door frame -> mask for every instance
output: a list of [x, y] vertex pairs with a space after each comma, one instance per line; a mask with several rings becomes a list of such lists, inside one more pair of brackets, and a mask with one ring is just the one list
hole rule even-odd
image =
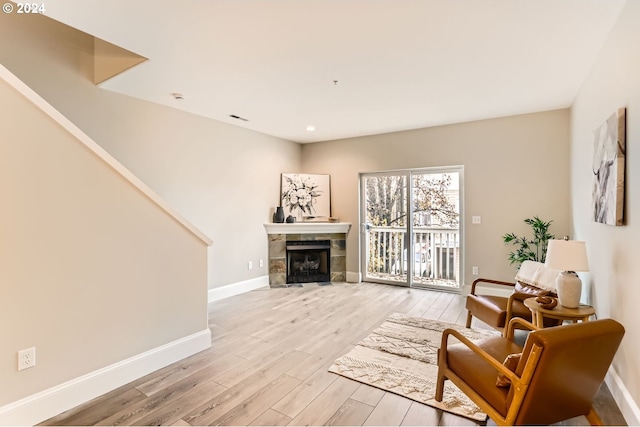
[[[359, 241], [361, 249], [359, 260], [363, 281], [407, 287], [411, 287], [460, 293], [464, 285], [465, 260], [464, 217], [464, 165], [454, 165], [452, 166], [430, 167], [369, 172], [359, 172]], [[458, 201], [459, 205], [459, 221], [458, 225], [459, 241], [459, 259], [458, 286], [450, 288], [436, 285], [414, 284], [413, 276], [414, 262], [414, 250], [408, 250], [409, 245], [413, 243], [413, 175], [418, 174], [426, 174], [434, 174], [457, 173], [459, 181]], [[406, 210], [409, 220], [406, 221], [406, 235], [411, 237], [405, 240], [404, 248], [407, 254], [407, 281], [398, 281], [386, 280], [368, 276], [367, 260], [368, 256], [368, 226], [365, 222], [366, 216], [366, 197], [365, 178], [375, 176], [404, 176], [407, 181], [407, 187]]]

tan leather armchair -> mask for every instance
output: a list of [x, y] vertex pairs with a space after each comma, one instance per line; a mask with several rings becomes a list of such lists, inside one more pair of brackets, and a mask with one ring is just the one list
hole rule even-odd
[[[515, 318], [509, 323], [505, 337], [490, 337], [475, 344], [453, 329], [444, 330], [438, 357], [438, 376], [435, 400], [442, 401], [445, 380], [450, 380], [459, 388], [499, 425], [550, 424], [584, 415], [592, 425], [602, 425], [601, 421], [592, 404], [624, 334], [624, 328], [616, 321], [608, 319], [566, 325], [554, 328], [536, 329], [534, 325], [522, 319]], [[513, 342], [513, 333], [516, 326], [531, 329], [523, 348]], [[502, 364], [508, 354], [523, 353], [513, 373]], [[499, 371], [512, 382], [508, 387], [497, 387], [496, 382]], [[450, 336], [454, 337], [461, 342], [451, 343]]]
[[[531, 311], [523, 304], [524, 299], [541, 295], [557, 296], [550, 288], [554, 286], [555, 278], [560, 271], [547, 268], [541, 263], [530, 261], [525, 261], [518, 272], [515, 282], [508, 282], [497, 280], [480, 278], [473, 281], [470, 293], [466, 299], [466, 307], [468, 311], [466, 323], [466, 327], [471, 327], [473, 316], [502, 333], [512, 318], [517, 317], [532, 321]], [[479, 286], [485, 284], [498, 285], [498, 287], [507, 288], [513, 293], [508, 297], [483, 294], [479, 291]], [[561, 322], [555, 319], [545, 319], [545, 326], [557, 326]]]

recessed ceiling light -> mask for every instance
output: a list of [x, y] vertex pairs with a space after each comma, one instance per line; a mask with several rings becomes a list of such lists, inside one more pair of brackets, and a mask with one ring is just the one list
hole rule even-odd
[[249, 120], [245, 118], [234, 114], [230, 114], [232, 115], [229, 115], [229, 117], [239, 120], [247, 122]]
[[170, 94], [174, 97], [174, 99], [178, 100], [182, 100], [184, 99], [184, 95], [180, 93], [174, 93]]
[[311, 125], [310, 125], [306, 127], [306, 130], [310, 132], [316, 131], [315, 130], [315, 126]]

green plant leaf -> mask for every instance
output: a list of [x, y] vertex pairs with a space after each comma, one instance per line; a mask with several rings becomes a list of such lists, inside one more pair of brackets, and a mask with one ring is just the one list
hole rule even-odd
[[544, 262], [546, 257], [546, 251], [549, 239], [556, 238], [553, 234], [549, 233], [550, 226], [553, 221], [544, 221], [536, 215], [531, 218], [527, 218], [523, 221], [532, 228], [533, 238], [531, 241], [526, 237], [521, 237], [514, 234], [516, 233], [507, 233], [502, 236], [503, 242], [507, 245], [512, 244], [516, 249], [508, 254], [508, 259], [512, 265], [515, 264], [518, 269], [525, 260], [531, 260], [540, 262]]

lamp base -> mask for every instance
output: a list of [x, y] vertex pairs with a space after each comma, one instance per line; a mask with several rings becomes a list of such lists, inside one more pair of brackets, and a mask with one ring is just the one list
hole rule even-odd
[[564, 307], [569, 308], [575, 308], [579, 307], [582, 288], [581, 280], [575, 272], [564, 271], [557, 276], [556, 285], [559, 303]]

